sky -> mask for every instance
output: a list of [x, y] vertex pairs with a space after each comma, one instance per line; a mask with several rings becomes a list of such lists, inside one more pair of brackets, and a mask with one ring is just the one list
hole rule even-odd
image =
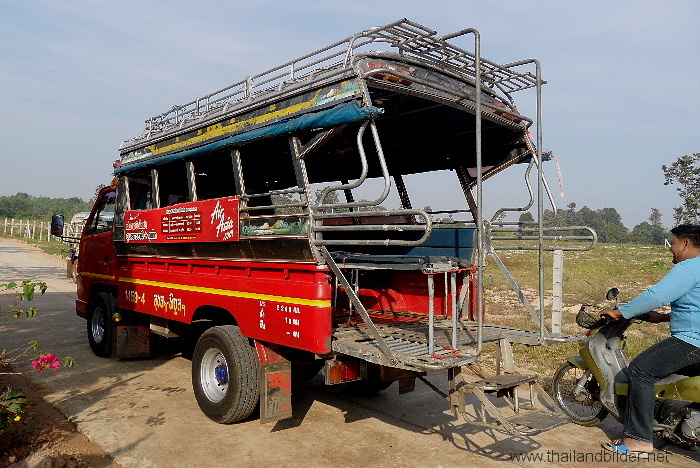
[[[479, 29], [483, 57], [502, 64], [536, 57], [541, 63], [545, 84], [542, 99], [543, 150], [551, 150], [559, 163], [545, 163], [546, 173], [558, 207], [616, 208], [629, 230], [649, 218], [652, 207], [661, 211], [666, 227], [673, 226], [673, 208], [682, 204], [675, 186], [665, 186], [661, 166], [700, 149], [700, 2], [675, 0], [597, 1], [573, 2], [560, 0], [520, 1], [493, 0], [417, 1], [304, 1], [62, 0], [0, 0], [0, 196], [24, 192], [36, 196], [92, 198], [97, 185], [109, 183], [120, 142], [141, 135], [147, 118], [313, 51], [365, 29], [406, 18], [445, 34], [468, 28]], [[513, 206], [512, 186], [524, 184], [505, 175], [483, 190], [490, 207]], [[526, 91], [514, 97], [521, 113], [534, 116], [535, 98]], [[472, 48], [472, 39], [464, 38], [463, 48]]]

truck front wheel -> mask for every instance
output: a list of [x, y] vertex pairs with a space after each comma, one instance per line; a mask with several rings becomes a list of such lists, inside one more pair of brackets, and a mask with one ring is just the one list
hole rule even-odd
[[201, 410], [212, 420], [219, 423], [230, 423], [246, 419], [255, 409], [259, 400], [259, 362], [254, 348], [242, 334], [237, 326], [228, 325], [210, 328], [202, 334], [195, 347], [192, 362], [192, 380], [195, 396]]
[[110, 357], [112, 349], [112, 324], [111, 319], [115, 306], [114, 302], [109, 293], [101, 292], [95, 296], [88, 310], [87, 317], [87, 332], [89, 344], [95, 355], [102, 357]]

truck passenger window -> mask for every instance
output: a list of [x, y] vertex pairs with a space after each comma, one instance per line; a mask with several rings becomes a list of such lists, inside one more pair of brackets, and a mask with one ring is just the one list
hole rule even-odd
[[124, 213], [129, 210], [128, 182], [127, 177], [119, 177], [117, 184], [117, 195], [115, 208], [114, 212], [113, 231], [114, 240], [124, 240]]
[[[252, 216], [261, 215], [295, 213], [301, 212], [300, 194], [286, 191], [297, 189], [297, 184], [293, 162], [293, 158], [287, 140], [262, 140], [264, 141], [246, 145], [241, 148], [241, 162], [245, 191], [248, 196], [247, 205], [250, 209], [248, 214]], [[257, 207], [269, 207], [269, 209], [263, 209]], [[288, 207], [295, 204], [300, 206]], [[281, 194], [275, 192], [286, 192]]]
[[187, 180], [187, 172], [185, 162], [182, 160], [164, 164], [157, 167], [160, 205], [162, 207], [170, 206], [176, 204], [191, 201]]
[[141, 210], [153, 208], [152, 193], [152, 183], [150, 171], [144, 171], [132, 173], [128, 175], [129, 198], [129, 209], [134, 210]]
[[231, 154], [230, 150], [211, 152], [193, 159], [196, 191], [198, 200], [204, 200], [236, 195], [236, 189]]
[[88, 228], [87, 235], [110, 231], [112, 228], [114, 220], [114, 214], [116, 203], [116, 191], [111, 191], [103, 194]]

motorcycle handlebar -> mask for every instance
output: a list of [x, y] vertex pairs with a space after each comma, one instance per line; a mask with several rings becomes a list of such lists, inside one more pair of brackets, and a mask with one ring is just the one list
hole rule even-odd
[[[649, 313], [645, 313], [639, 315], [632, 318], [632, 320], [637, 320], [641, 321], [650, 322], [651, 318], [651, 314]], [[613, 318], [608, 314], [600, 314], [601, 318], [607, 321], [609, 321]]]

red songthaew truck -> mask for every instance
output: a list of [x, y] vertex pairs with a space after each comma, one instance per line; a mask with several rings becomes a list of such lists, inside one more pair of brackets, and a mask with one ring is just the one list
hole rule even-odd
[[[470, 29], [444, 36], [406, 19], [373, 28], [151, 118], [143, 135], [122, 143], [113, 185], [102, 189], [81, 235], [76, 310], [86, 320], [90, 347], [100, 357], [149, 357], [154, 334], [195, 342], [192, 358], [192, 383], [200, 409], [214, 421], [227, 423], [245, 419], [259, 404], [262, 422], [290, 417], [292, 381], [312, 378], [322, 370], [326, 384], [349, 383], [349, 389], [366, 393], [384, 390], [397, 380], [400, 393], [412, 391], [416, 378], [425, 382], [428, 371], [447, 370], [450, 383], [444, 394], [454, 409], [462, 412], [471, 399], [483, 409], [481, 418], [470, 422], [515, 434], [531, 434], [567, 421], [531, 375], [516, 373], [510, 344], [549, 345], [570, 339], [545, 330], [543, 298], [539, 313], [524, 297], [511, 276], [507, 276], [535, 322], [535, 331], [488, 324], [484, 316], [483, 271], [487, 254], [507, 273], [492, 244], [496, 230], [506, 231], [505, 239], [536, 239], [528, 246], [543, 252], [542, 192], [548, 191], [543, 176], [541, 147], [528, 130], [534, 121], [518, 112], [510, 95], [529, 88], [539, 99], [542, 82], [536, 60], [499, 65], [481, 57], [478, 31]], [[503, 209], [489, 221], [483, 216], [482, 183], [490, 177], [521, 162], [527, 173], [536, 168], [538, 223], [497, 223]], [[498, 374], [475, 382], [465, 378], [462, 367], [478, 359], [486, 343], [497, 343], [501, 363]], [[530, 385], [529, 404], [519, 404], [518, 387]], [[492, 397], [507, 398], [510, 410], [499, 409], [488, 401]], [[474, 52], [459, 47], [453, 42], [474, 40]], [[530, 189], [530, 204], [510, 211], [527, 211], [536, 199]], [[414, 208], [415, 199], [426, 208]]]

